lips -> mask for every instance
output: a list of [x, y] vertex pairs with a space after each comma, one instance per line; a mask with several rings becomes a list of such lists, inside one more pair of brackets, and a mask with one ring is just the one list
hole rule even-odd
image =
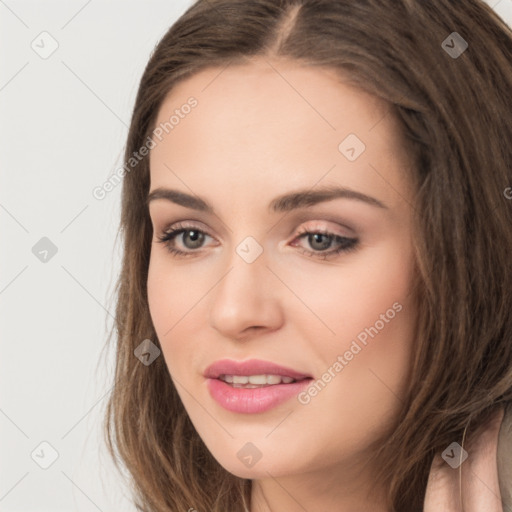
[[[300, 393], [310, 382], [312, 375], [267, 361], [256, 359], [252, 359], [244, 361], [239, 361], [224, 359], [215, 362], [205, 370], [206, 386], [212, 398], [223, 408], [233, 413], [256, 414], [263, 413], [289, 400]], [[226, 375], [235, 376], [278, 375], [282, 377], [288, 377], [295, 380], [290, 383], [269, 384], [250, 388], [232, 385], [219, 378]]]
[[227, 359], [223, 359], [215, 362], [208, 367], [204, 373], [204, 377], [213, 379], [217, 379], [222, 375], [227, 375], [246, 376], [267, 374], [268, 375], [278, 375], [292, 378], [298, 381], [308, 378], [313, 378], [310, 374], [305, 373], [273, 363], [269, 361], [254, 359], [243, 361], [238, 361]]

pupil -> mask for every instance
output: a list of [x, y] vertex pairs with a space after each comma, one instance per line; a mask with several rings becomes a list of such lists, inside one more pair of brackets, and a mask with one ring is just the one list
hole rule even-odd
[[[191, 248], [198, 248], [195, 246], [200, 246], [202, 241], [202, 233], [196, 230], [190, 230], [186, 232], [188, 238], [189, 235], [193, 242], [193, 247]], [[193, 236], [190, 236], [191, 232]]]
[[324, 249], [328, 248], [330, 244], [330, 240], [328, 236], [320, 233], [315, 233], [317, 234], [310, 235], [314, 238], [312, 243], [310, 239], [310, 242], [313, 248], [315, 245], [316, 241], [317, 243], [318, 237], [325, 237], [324, 244], [320, 243], [320, 247], [316, 247], [319, 249]]

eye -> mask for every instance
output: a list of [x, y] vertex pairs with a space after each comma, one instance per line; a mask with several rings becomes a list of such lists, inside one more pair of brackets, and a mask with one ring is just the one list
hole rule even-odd
[[[299, 246], [298, 248], [300, 252], [309, 256], [319, 258], [324, 260], [335, 256], [341, 253], [355, 250], [358, 247], [359, 239], [346, 237], [321, 229], [301, 230], [293, 241], [307, 239], [308, 243], [314, 250], [309, 250]], [[180, 223], [173, 228], [165, 232], [161, 235], [157, 237], [159, 243], [163, 243], [166, 248], [173, 256], [180, 257], [186, 257], [196, 255], [207, 237], [213, 238], [204, 231], [195, 226], [184, 223]], [[181, 243], [187, 250], [183, 250], [176, 247], [176, 241], [182, 234]], [[334, 244], [335, 248], [325, 251]], [[298, 247], [293, 242], [292, 247]]]
[[[163, 244], [170, 253], [178, 257], [185, 257], [194, 255], [200, 247], [204, 241], [209, 235], [205, 232], [192, 225], [187, 225], [184, 223], [180, 223], [174, 228], [157, 237], [159, 242]], [[186, 251], [176, 248], [174, 240], [182, 234], [187, 235], [182, 238], [182, 244], [188, 249], [195, 252]]]
[[[340, 254], [340, 253], [353, 251], [357, 248], [359, 241], [357, 238], [352, 238], [346, 237], [324, 230], [310, 229], [312, 230], [304, 230], [299, 233], [295, 240], [307, 239], [308, 244], [315, 250], [311, 251], [300, 247], [299, 250], [303, 253], [313, 257], [317, 257], [325, 260]], [[324, 250], [331, 247], [335, 243], [335, 248], [328, 251]]]

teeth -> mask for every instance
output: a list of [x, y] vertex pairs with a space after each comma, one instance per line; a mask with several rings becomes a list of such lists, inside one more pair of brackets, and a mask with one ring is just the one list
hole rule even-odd
[[249, 383], [255, 385], [262, 385], [267, 384], [267, 379], [266, 375], [255, 375], [253, 376], [249, 376], [248, 379]]
[[282, 377], [277, 375], [268, 375], [266, 376], [266, 383], [269, 384], [279, 384], [282, 380], [283, 378], [286, 379], [290, 379], [287, 377]]
[[245, 385], [247, 384], [252, 385], [273, 385], [283, 383], [288, 384], [294, 381], [294, 379], [286, 376], [273, 375], [267, 374], [260, 375], [243, 376], [231, 375], [222, 375], [218, 378], [228, 383]]

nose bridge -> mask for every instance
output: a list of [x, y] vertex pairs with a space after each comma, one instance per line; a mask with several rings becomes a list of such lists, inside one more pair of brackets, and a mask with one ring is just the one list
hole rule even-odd
[[274, 277], [266, 266], [268, 262], [262, 245], [252, 236], [247, 236], [234, 246], [231, 253], [227, 255], [224, 262], [225, 270], [213, 296], [213, 301], [211, 309], [211, 323], [218, 331], [223, 331], [225, 336], [235, 337], [246, 328], [255, 326], [275, 328], [279, 309], [274, 296], [275, 287], [270, 281]]
[[266, 267], [267, 259], [262, 246], [254, 237], [249, 235], [242, 239], [242, 241], [233, 246], [230, 254], [226, 256], [225, 262], [228, 272], [219, 284], [225, 299], [230, 299], [230, 296], [235, 300], [249, 301], [255, 298], [264, 289], [269, 271]]

